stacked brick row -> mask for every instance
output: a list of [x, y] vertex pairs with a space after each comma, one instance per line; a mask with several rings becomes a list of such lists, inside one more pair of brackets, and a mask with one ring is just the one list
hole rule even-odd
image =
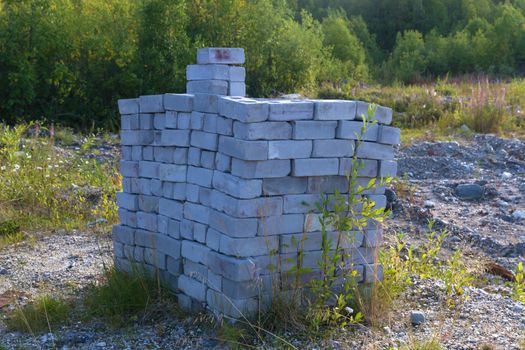
[[[126, 270], [135, 262], [152, 272], [158, 271], [165, 282], [178, 293], [180, 305], [193, 310], [205, 307], [215, 312], [234, 317], [256, 311], [262, 304], [267, 305], [275, 291], [289, 289], [289, 273], [298, 263], [298, 253], [302, 252], [301, 267], [312, 270], [302, 278], [307, 279], [319, 277], [318, 262], [321, 256], [321, 232], [315, 205], [321, 193], [348, 192], [346, 175], [351, 169], [351, 159], [356, 147], [356, 136], [363, 124], [360, 118], [367, 113], [368, 103], [353, 101], [253, 99], [207, 93], [202, 91], [191, 94], [165, 94], [118, 101], [123, 123], [121, 133], [123, 190], [117, 198], [121, 223], [113, 228], [116, 264]], [[357, 153], [364, 166], [359, 171], [360, 181], [364, 186], [372, 178], [395, 175], [396, 167], [392, 145], [399, 143], [399, 129], [388, 126], [391, 121], [391, 109], [378, 106], [374, 118], [378, 122], [368, 129]], [[353, 239], [344, 241], [343, 245], [362, 281], [371, 282], [374, 277], [374, 253], [382, 232], [371, 223], [365, 232], [355, 232]], [[384, 187], [364, 194], [373, 199], [378, 207], [385, 207]], [[239, 64], [245, 61], [229, 52], [227, 62], [219, 59], [211, 62], [218, 65]], [[208, 50], [201, 62], [208, 62], [210, 55]], [[329, 232], [335, 241], [339, 233]]]

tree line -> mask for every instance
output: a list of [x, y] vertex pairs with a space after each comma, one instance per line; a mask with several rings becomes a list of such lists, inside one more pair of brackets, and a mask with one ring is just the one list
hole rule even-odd
[[206, 46], [243, 47], [246, 51], [247, 85], [249, 94], [255, 96], [270, 96], [298, 91], [315, 96], [320, 87], [342, 88], [354, 85], [359, 82], [408, 83], [449, 74], [456, 75], [479, 72], [511, 76], [525, 74], [525, 0], [264, 0], [0, 0], [0, 118], [11, 124], [21, 119], [46, 119], [81, 128], [101, 127], [115, 129], [118, 125], [116, 102], [118, 98], [165, 92], [181, 92], [185, 90], [185, 66], [194, 62], [197, 48]]

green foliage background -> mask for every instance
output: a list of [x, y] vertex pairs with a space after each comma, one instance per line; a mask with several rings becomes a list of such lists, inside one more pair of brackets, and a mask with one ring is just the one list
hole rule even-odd
[[287, 0], [0, 0], [0, 115], [5, 122], [12, 123], [22, 120], [46, 119], [81, 129], [97, 127], [116, 129], [118, 125], [116, 99], [152, 93], [185, 91], [185, 65], [193, 63], [197, 48], [208, 46], [245, 47], [248, 93], [254, 96], [270, 96], [282, 93], [301, 92], [315, 97], [320, 86], [343, 87], [371, 81], [411, 83], [449, 74], [484, 73], [507, 76], [525, 74], [525, 0]]

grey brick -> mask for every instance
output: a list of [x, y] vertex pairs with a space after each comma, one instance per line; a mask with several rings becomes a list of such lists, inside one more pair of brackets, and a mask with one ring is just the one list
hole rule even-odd
[[205, 243], [206, 241], [206, 233], [208, 226], [200, 223], [195, 222], [193, 226], [193, 232], [194, 240], [198, 242]]
[[[284, 253], [304, 251], [318, 251], [322, 246], [323, 232], [310, 232], [308, 233], [303, 233], [287, 235], [282, 235], [280, 242], [280, 251]], [[339, 238], [340, 249], [345, 249], [356, 248], [362, 245], [363, 239], [363, 233], [356, 231], [342, 233], [338, 232], [327, 232], [327, 236], [331, 243], [331, 250], [335, 249]]]
[[139, 175], [139, 163], [135, 161], [120, 161], [120, 171], [122, 176], [129, 177], [138, 177]]
[[381, 228], [376, 229], [366, 230], [364, 238], [363, 245], [365, 247], [381, 247], [383, 242], [383, 232]]
[[208, 270], [208, 282], [207, 280], [208, 287], [212, 289], [217, 291], [221, 291], [222, 289], [222, 278], [220, 275], [213, 273], [209, 268]]
[[244, 82], [230, 82], [229, 81], [227, 94], [230, 96], [242, 96], [242, 97], [246, 96], [246, 86]]
[[139, 113], [139, 100], [135, 98], [136, 99], [119, 99], [118, 102], [119, 113], [123, 115], [128, 114], [134, 114]]
[[164, 94], [163, 101], [165, 110], [171, 110], [185, 112], [191, 112], [193, 109], [193, 95], [189, 94]]
[[[358, 176], [365, 177], [370, 177], [370, 178], [378, 176], [378, 161], [376, 160], [362, 159], [358, 159]], [[351, 174], [353, 161], [353, 158], [340, 158], [340, 164], [339, 175], [345, 176]]]
[[291, 138], [292, 128], [290, 124], [286, 122], [273, 122], [251, 123], [242, 123], [236, 121], [233, 125], [233, 132], [235, 137], [246, 140], [274, 140], [289, 139]]
[[242, 48], [202, 48], [197, 50], [197, 64], [244, 64], [245, 60], [244, 49]]
[[178, 113], [175, 111], [166, 111], [165, 116], [165, 128], [172, 129], [176, 129], [179, 127], [177, 126], [178, 120]]
[[139, 210], [150, 213], [157, 213], [159, 209], [159, 197], [152, 196], [146, 195], [139, 195], [138, 198], [138, 202]]
[[218, 103], [218, 110], [220, 115], [246, 123], [253, 122], [260, 122], [268, 119], [269, 110], [268, 103], [246, 98], [238, 97], [220, 96]]
[[271, 178], [284, 177], [290, 174], [291, 168], [291, 160], [278, 160], [256, 161], [246, 161], [235, 158], [232, 158], [232, 167], [231, 171], [233, 175], [239, 176], [245, 178]]
[[278, 197], [265, 197], [241, 200], [231, 197], [219, 191], [213, 191], [211, 195], [211, 204], [214, 209], [223, 211], [227, 214], [240, 218], [260, 217], [267, 216], [278, 215], [282, 214], [282, 198]]
[[142, 113], [149, 113], [164, 112], [163, 95], [148, 95], [144, 96], [140, 96], [139, 99], [139, 112]]
[[284, 214], [286, 215], [272, 216], [266, 217], [259, 219], [258, 228], [258, 236], [278, 235], [302, 232], [304, 224], [304, 218], [305, 218], [303, 214]]
[[186, 77], [188, 81], [195, 80], [230, 80], [230, 67], [226, 65], [218, 64], [212, 64], [204, 65], [198, 64], [200, 65], [186, 65]]
[[188, 183], [196, 184], [202, 186], [207, 187], [211, 187], [213, 175], [213, 171], [209, 169], [202, 168], [190, 166], [188, 168], [187, 179]]
[[336, 138], [357, 140], [359, 136], [362, 141], [377, 141], [378, 137], [379, 125], [375, 124], [368, 124], [367, 128], [363, 131], [364, 124], [360, 121], [339, 121], [336, 136]]
[[162, 184], [162, 196], [169, 199], [182, 200], [186, 200], [186, 189], [187, 185], [186, 183], [176, 182], [167, 182], [163, 181]]
[[202, 205], [186, 202], [184, 205], [184, 218], [204, 224], [209, 224], [210, 210], [208, 207]]
[[263, 194], [271, 196], [277, 195], [290, 194], [301, 194], [306, 192], [307, 188], [307, 178], [284, 177], [282, 178], [269, 178], [263, 179]]
[[194, 147], [190, 147], [188, 151], [188, 164], [191, 165], [196, 166], [200, 166], [201, 150], [198, 148]]
[[203, 129], [204, 121], [204, 117], [205, 113], [199, 112], [195, 112], [195, 111], [191, 113], [190, 122], [190, 128], [193, 130], [201, 130]]
[[166, 256], [166, 269], [171, 275], [175, 276], [179, 276], [181, 273], [182, 268], [180, 259], [177, 259], [170, 256]]
[[128, 114], [126, 115], [122, 115], [121, 118], [121, 129], [124, 130], [138, 130], [139, 128], [139, 115], [137, 114]]
[[183, 165], [169, 164], [160, 164], [159, 169], [159, 175], [161, 180], [163, 181], [182, 182], [186, 181], [187, 177], [187, 166]]
[[394, 145], [396, 145], [400, 144], [400, 129], [398, 128], [390, 127], [382, 125], [379, 127], [379, 131], [378, 142], [380, 143]]
[[177, 115], [177, 128], [181, 130], [186, 130], [191, 128], [191, 113], [179, 112]]
[[188, 147], [190, 139], [190, 130], [163, 130], [161, 133], [161, 141], [162, 145], [167, 146], [171, 146]]
[[154, 142], [154, 135], [153, 131], [149, 130], [121, 130], [120, 134], [121, 138], [121, 145], [148, 145]]
[[175, 148], [174, 152], [173, 153], [173, 163], [178, 164], [187, 164], [188, 154], [188, 149], [186, 148]]
[[148, 182], [150, 182], [150, 191], [153, 196], [161, 197], [163, 195], [163, 191], [162, 182], [160, 179], [152, 179]]
[[160, 147], [156, 146], [158, 147], [154, 147], [154, 158], [156, 162], [170, 163], [174, 162], [173, 161], [174, 152], [176, 148], [173, 146], [164, 147]]
[[196, 280], [185, 275], [180, 275], [178, 279], [178, 288], [187, 295], [197, 300], [202, 302], [206, 300], [206, 292], [207, 288], [205, 284]]
[[199, 202], [203, 205], [209, 207], [211, 206], [211, 195], [212, 189], [210, 188], [203, 187], [199, 187]]
[[240, 259], [220, 254], [211, 250], [208, 254], [208, 267], [215, 273], [235, 281], [245, 281], [255, 279], [258, 274], [258, 267], [254, 261], [250, 259]]
[[186, 187], [186, 197], [188, 201], [195, 202], [199, 202], [199, 188], [201, 188], [197, 185], [191, 184], [187, 184]]
[[277, 236], [258, 237], [242, 238], [232, 238], [222, 234], [220, 241], [220, 252], [229, 255], [240, 257], [248, 257], [253, 256], [268, 255], [279, 249], [279, 237]]
[[132, 160], [137, 161], [143, 160], [142, 159], [142, 146], [133, 146], [131, 147], [132, 151], [132, 157], [131, 155]]
[[192, 278], [204, 283], [207, 283], [208, 268], [204, 265], [199, 263], [194, 262], [190, 260], [186, 259], [184, 262], [183, 266], [183, 270], [184, 274], [185, 275]]
[[218, 100], [219, 96], [214, 94], [208, 94], [198, 93], [194, 95], [194, 111], [209, 113], [218, 113]]
[[[377, 120], [379, 124], [384, 124], [389, 125], [392, 121], [392, 109], [387, 107], [376, 105], [376, 109], [375, 113], [372, 118], [372, 120]], [[362, 119], [364, 116], [368, 118], [368, 108], [369, 104], [365, 102], [359, 101], [357, 103], [357, 110], [356, 119]]]
[[182, 240], [181, 247], [181, 256], [194, 262], [198, 263], [207, 264], [208, 260], [208, 253], [210, 252], [210, 248], [202, 244], [196, 242], [192, 242], [187, 240]]
[[312, 157], [352, 157], [354, 150], [354, 140], [342, 140], [334, 139], [332, 140], [313, 140], [313, 148]]
[[153, 124], [154, 114], [148, 113], [140, 113], [139, 116], [139, 123], [140, 129], [146, 130], [153, 129], [154, 123]]
[[314, 119], [319, 120], [351, 120], [355, 119], [356, 113], [357, 105], [355, 101], [334, 100], [315, 100], [314, 103], [315, 104]]
[[135, 229], [126, 226], [120, 225], [114, 225], [112, 229], [112, 232], [113, 240], [124, 244], [133, 245], [134, 243], [134, 239]]
[[159, 214], [166, 216], [170, 218], [178, 220], [182, 219], [183, 207], [182, 203], [178, 201], [164, 198], [160, 198], [159, 203]]
[[311, 211], [316, 208], [316, 204], [321, 200], [321, 196], [318, 194], [302, 194], [298, 195], [287, 195], [283, 197], [284, 203], [283, 210], [285, 214], [292, 213], [306, 213]]
[[[135, 246], [133, 252], [133, 257], [134, 261], [140, 264], [142, 264], [144, 261], [144, 249], [143, 247]], [[144, 268], [146, 267], [145, 265]]]
[[318, 158], [314, 159], [295, 159], [291, 162], [293, 162], [292, 176], [316, 176], [333, 175], [337, 175], [339, 171], [339, 160], [336, 158]]
[[244, 67], [233, 66], [229, 66], [229, 76], [228, 80], [232, 82], [244, 82], [245, 78], [246, 72]]
[[210, 133], [217, 133], [218, 114], [214, 114], [206, 113], [204, 114], [203, 131]]
[[293, 138], [301, 140], [302, 139], [331, 139], [335, 137], [335, 134], [337, 125], [337, 121], [295, 121], [293, 129]]
[[194, 222], [190, 220], [184, 219], [182, 219], [181, 222], [180, 229], [181, 237], [188, 240], [193, 240], [193, 228]]
[[228, 174], [218, 171], [214, 171], [213, 180], [213, 187], [225, 193], [234, 197], [244, 199], [255, 198], [260, 196], [262, 191], [262, 180], [250, 180], [242, 179], [236, 176]]
[[261, 276], [257, 280], [240, 282], [236, 281], [232, 281], [228, 279], [224, 278], [222, 281], [222, 290], [225, 295], [229, 298], [238, 299], [243, 299], [247, 298], [256, 297], [263, 294], [264, 291], [272, 291], [273, 283], [272, 276], [267, 275], [265, 276]]
[[142, 147], [142, 154], [143, 160], [151, 161], [154, 160], [154, 150], [153, 146], [146, 146]]
[[200, 163], [202, 167], [209, 169], [214, 169], [215, 165], [215, 152], [206, 151], [202, 151], [201, 154], [201, 158]]
[[233, 134], [233, 120], [219, 116], [216, 117], [217, 123], [217, 133], [221, 135], [230, 136], [234, 135]]
[[[375, 188], [370, 189], [362, 191], [362, 194], [384, 194], [385, 188], [386, 187], [380, 186], [380, 181], [376, 181], [376, 185], [379, 185]], [[366, 188], [368, 187], [368, 183], [370, 182], [371, 178], [359, 177], [356, 184], [361, 187]]]
[[218, 136], [217, 134], [200, 131], [194, 130], [191, 134], [191, 140], [190, 145], [196, 147], [212, 151], [216, 151], [218, 143]]
[[137, 146], [121, 146], [121, 160], [129, 161], [134, 160], [133, 157], [133, 147], [139, 147]]
[[393, 161], [382, 160], [380, 163], [379, 172], [378, 176], [381, 177], [393, 177], [397, 176], [397, 162]]
[[124, 252], [124, 244], [120, 243], [116, 241], [113, 241], [113, 251], [116, 258], [123, 258], [125, 257]]
[[[175, 259], [179, 259], [180, 257], [181, 244], [179, 239], [175, 239], [171, 237], [164, 235], [156, 235], [156, 246], [158, 251], [167, 255]], [[169, 257], [168, 262], [169, 264]]]
[[192, 94], [197, 93], [225, 95], [228, 93], [228, 82], [223, 80], [198, 80], [194, 81], [188, 81], [186, 85], [187, 92]]
[[179, 220], [175, 220], [170, 218], [168, 221], [168, 230], [167, 232], [168, 236], [173, 237], [171, 238], [179, 239], [180, 237], [180, 222]]
[[207, 231], [206, 238], [206, 243], [207, 247], [216, 251], [218, 251], [220, 246], [220, 239], [221, 233], [214, 229], [210, 227]]
[[257, 233], [257, 228], [258, 224], [257, 219], [251, 219], [253, 218], [246, 219], [238, 218], [234, 218], [229, 215], [219, 212], [215, 210], [210, 210], [209, 226], [214, 229], [219, 231], [232, 237], [255, 237]]
[[223, 154], [221, 153], [217, 153], [215, 159], [215, 165], [216, 169], [220, 171], [227, 172], [231, 171], [231, 157]]
[[394, 157], [394, 151], [391, 145], [387, 145], [369, 142], [362, 142], [359, 146], [357, 150], [357, 155], [362, 158], [382, 160], [392, 160]]
[[159, 215], [161, 214], [157, 215], [157, 228], [159, 233], [166, 234], [167, 236], [168, 228], [168, 224], [169, 218], [163, 215]]
[[[135, 245], [137, 245], [143, 247], [154, 248], [156, 245], [156, 233], [151, 231], [139, 229], [135, 231]], [[149, 218], [148, 221], [150, 220]]]
[[247, 318], [252, 318], [259, 309], [259, 303], [256, 298], [238, 299], [228, 297], [223, 294], [212, 289], [208, 289], [206, 302], [211, 308], [222, 315], [226, 315], [234, 319]]
[[131, 184], [132, 178], [130, 178], [122, 177], [122, 191], [125, 192], [129, 193], [133, 193], [132, 189], [132, 185]]
[[314, 105], [311, 101], [299, 100], [269, 100], [269, 120], [281, 121], [304, 120], [313, 119]]
[[312, 154], [312, 141], [307, 140], [305, 141], [288, 140], [286, 141], [268, 141], [268, 159], [286, 159], [309, 158]]
[[139, 162], [139, 175], [140, 177], [151, 178], [159, 178], [159, 166], [162, 164], [157, 162], [141, 161], [143, 162]]
[[156, 232], [157, 230], [157, 215], [153, 213], [151, 213], [139, 212], [141, 211], [137, 212], [137, 225], [138, 227], [149, 231]]
[[152, 179], [148, 178], [140, 178], [138, 179], [139, 187], [139, 193], [143, 195], [150, 195], [152, 194], [151, 189], [151, 183]]
[[313, 177], [308, 177], [308, 193], [322, 194], [323, 193], [335, 193], [337, 190], [341, 193], [348, 193], [349, 188], [349, 183], [346, 176], [317, 176]]
[[225, 136], [219, 136], [219, 151], [230, 156], [245, 160], [263, 160], [267, 159], [268, 153], [268, 141], [247, 141]]
[[165, 128], [166, 116], [166, 114], [164, 113], [155, 113], [153, 120], [153, 125], [155, 129], [160, 130]]

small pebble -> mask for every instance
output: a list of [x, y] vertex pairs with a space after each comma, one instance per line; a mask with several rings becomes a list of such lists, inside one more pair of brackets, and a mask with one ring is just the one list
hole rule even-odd
[[416, 326], [420, 325], [426, 321], [425, 314], [421, 311], [417, 311], [415, 310], [410, 312], [410, 320], [412, 324], [412, 325]]

